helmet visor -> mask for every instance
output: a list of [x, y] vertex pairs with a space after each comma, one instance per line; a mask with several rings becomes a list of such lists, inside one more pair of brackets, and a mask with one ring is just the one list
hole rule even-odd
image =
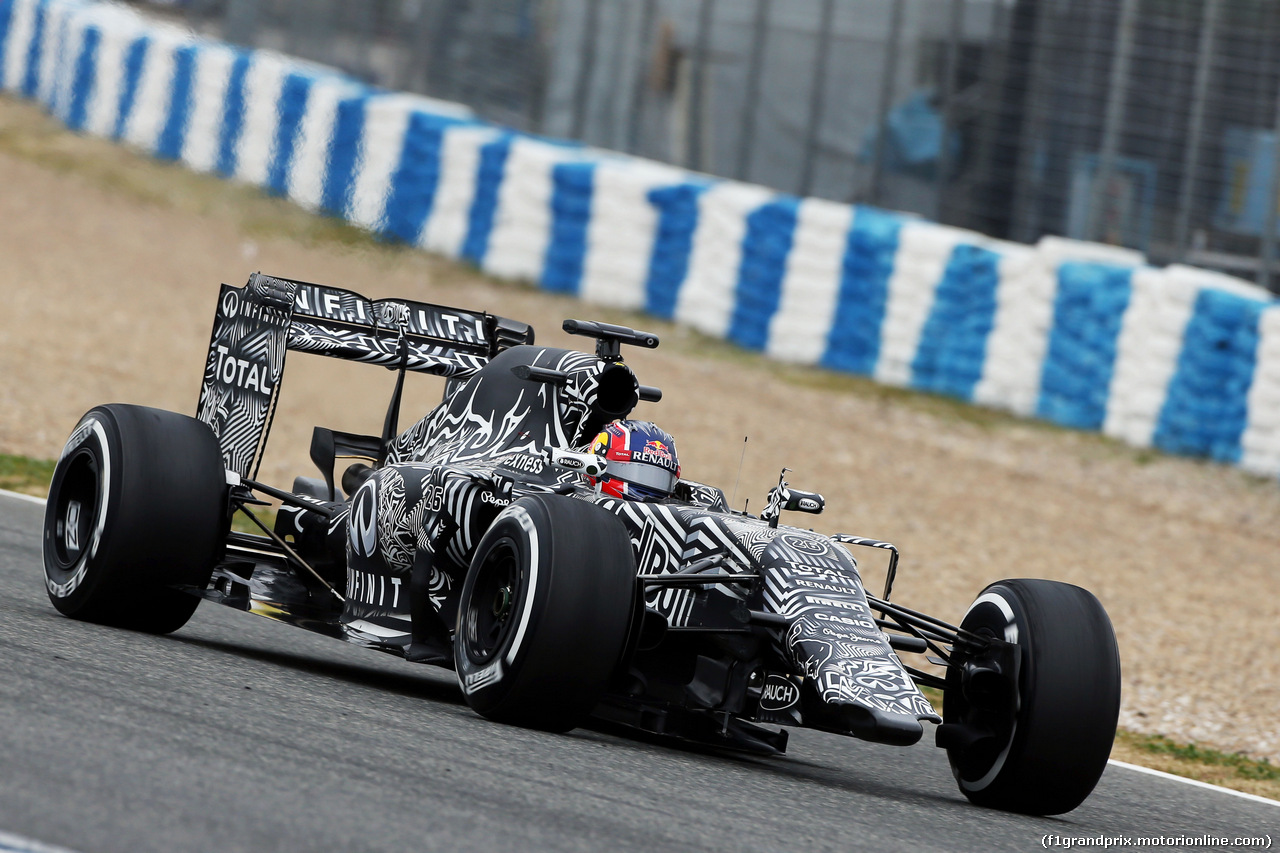
[[676, 473], [648, 463], [608, 460], [605, 476], [616, 478], [635, 485], [651, 489], [665, 495], [671, 494], [677, 481]]

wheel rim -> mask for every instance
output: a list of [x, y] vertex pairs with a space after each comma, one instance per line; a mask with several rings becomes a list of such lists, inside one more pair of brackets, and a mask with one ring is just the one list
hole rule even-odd
[[101, 504], [101, 473], [97, 458], [88, 448], [82, 446], [66, 461], [64, 472], [54, 497], [55, 505], [52, 557], [55, 567], [68, 573], [80, 562], [91, 542]]
[[[997, 717], [989, 711], [972, 705], [963, 694], [958, 673], [953, 667], [947, 673], [947, 693], [944, 708], [944, 722], [960, 722], [995, 731], [996, 737], [976, 743], [965, 751], [949, 750], [948, 754], [959, 782], [966, 790], [981, 790], [989, 786], [1003, 766], [1017, 731], [1016, 718]], [[998, 607], [989, 604], [973, 607], [961, 623], [963, 628], [983, 637], [1008, 640], [1008, 624], [1015, 624]]]
[[517, 620], [513, 618], [517, 610], [516, 604], [519, 594], [520, 573], [518, 555], [513, 542], [506, 539], [496, 542], [486, 557], [475, 579], [475, 584], [468, 602], [466, 617], [467, 635], [466, 652], [473, 664], [482, 665], [499, 655], [509, 642]]

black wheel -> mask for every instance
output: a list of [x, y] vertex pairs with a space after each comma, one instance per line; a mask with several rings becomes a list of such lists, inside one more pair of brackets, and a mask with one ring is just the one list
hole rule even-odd
[[1120, 659], [1112, 625], [1098, 598], [1080, 587], [1052, 581], [1019, 579], [1001, 581], [987, 587], [972, 605], [960, 625], [965, 629], [1017, 645], [1005, 661], [955, 654], [948, 669], [940, 743], [944, 729], [962, 733], [948, 744], [948, 758], [962, 793], [975, 804], [1010, 811], [1040, 815], [1062, 814], [1079, 806], [1090, 793], [1103, 773], [1114, 740], [1120, 703]]
[[70, 437], [56, 467], [47, 504], [44, 527], [44, 559], [46, 590], [56, 610], [72, 618], [154, 633], [169, 633], [183, 626], [194, 612], [201, 599], [173, 588], [175, 584], [202, 586], [208, 582], [226, 530], [226, 476], [218, 443], [208, 426], [190, 417], [151, 408], [116, 404], [96, 407], [84, 416]]
[[459, 681], [470, 706], [489, 719], [556, 731], [568, 731], [581, 723], [601, 698], [622, 653], [632, 614], [636, 570], [630, 540], [623, 523], [607, 511], [585, 501], [550, 495], [521, 498], [502, 511], [479, 543], [461, 592], [454, 652]]

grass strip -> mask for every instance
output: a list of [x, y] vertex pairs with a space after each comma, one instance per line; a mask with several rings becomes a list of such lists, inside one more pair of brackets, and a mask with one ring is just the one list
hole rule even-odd
[[1274, 765], [1266, 758], [1259, 760], [1238, 752], [1229, 753], [1194, 743], [1181, 743], [1161, 734], [1146, 734], [1122, 729], [1117, 732], [1111, 758], [1184, 777], [1280, 801], [1280, 766]]
[[14, 455], [0, 454], [0, 489], [16, 492], [42, 498], [46, 497], [56, 462], [51, 460], [36, 460]]

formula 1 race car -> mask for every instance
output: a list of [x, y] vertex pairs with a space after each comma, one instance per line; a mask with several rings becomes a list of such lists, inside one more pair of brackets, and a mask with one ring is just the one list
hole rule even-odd
[[[930, 722], [965, 797], [980, 805], [1035, 814], [1065, 813], [1082, 803], [1100, 778], [1114, 737], [1120, 701], [1120, 664], [1112, 625], [1096, 597], [1079, 587], [1043, 580], [1004, 580], [985, 588], [957, 627], [889, 601], [899, 554], [888, 542], [849, 535], [825, 535], [779, 523], [783, 512], [821, 513], [825, 499], [790, 487], [781, 477], [759, 517], [729, 506], [721, 489], [680, 478], [673, 438], [653, 425], [626, 419], [640, 400], [658, 402], [662, 391], [641, 385], [621, 356], [622, 346], [657, 347], [657, 336], [610, 324], [567, 320], [565, 331], [595, 339], [595, 354], [535, 346], [533, 328], [498, 316], [398, 299], [371, 301], [350, 291], [255, 274], [243, 289], [222, 285], [196, 418], [133, 405], [103, 405], [88, 411], [68, 439], [51, 484], [44, 529], [45, 586], [56, 609], [74, 618], [163, 634], [184, 626], [202, 598], [416, 661], [454, 669], [468, 705], [488, 719], [564, 732], [594, 717], [645, 732], [767, 754], [784, 752], [788, 727], [805, 726], [887, 744], [914, 745]], [[256, 481], [289, 349], [366, 362], [395, 370], [398, 377], [380, 436], [315, 428], [310, 453], [322, 476], [298, 478], [289, 491]], [[397, 426], [406, 371], [445, 377], [444, 400], [405, 432]], [[884, 554], [888, 569], [882, 597], [867, 594], [852, 551]], [[940, 717], [917, 685], [942, 691], [944, 709]], [[255, 511], [266, 497], [280, 502], [274, 524]], [[237, 512], [252, 520], [259, 534], [231, 529]], [[336, 459], [360, 459], [336, 474]], [[925, 658], [906, 666], [899, 654]]]

